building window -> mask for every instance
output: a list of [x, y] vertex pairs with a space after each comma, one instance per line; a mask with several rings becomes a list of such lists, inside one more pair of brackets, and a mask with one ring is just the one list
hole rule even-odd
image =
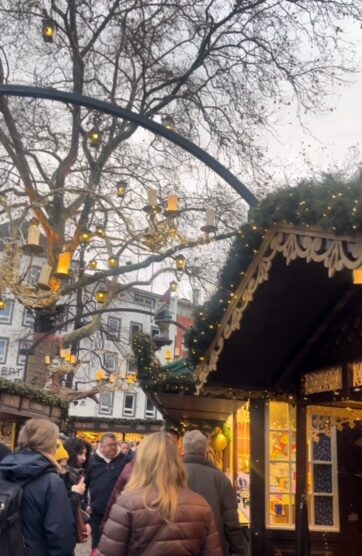
[[22, 325], [25, 327], [33, 327], [34, 323], [34, 317], [32, 311], [24, 307]]
[[143, 329], [142, 324], [133, 322], [131, 322], [130, 325], [130, 344], [131, 342], [133, 337], [137, 334], [141, 332], [142, 332]]
[[156, 417], [155, 416], [156, 409], [152, 402], [147, 398], [146, 400], [145, 417], [152, 418]]
[[336, 428], [330, 425], [330, 418], [326, 415], [322, 413], [318, 414], [318, 408], [314, 407], [308, 407], [308, 509], [310, 530], [330, 530], [339, 531], [338, 496], [337, 456], [336, 437]]
[[135, 293], [134, 296], [134, 302], [135, 304], [145, 306], [150, 308], [154, 308], [155, 304], [155, 299], [152, 297]]
[[127, 374], [136, 375], [137, 373], [137, 368], [135, 360], [132, 358], [127, 361]]
[[296, 480], [296, 409], [287, 403], [270, 401], [268, 405], [267, 420], [268, 426], [266, 438], [267, 447], [266, 451], [267, 457], [266, 484], [266, 513], [267, 527], [286, 529], [295, 527], [295, 502]]
[[19, 343], [19, 349], [17, 357], [17, 365], [20, 366], [25, 366], [27, 362], [27, 354], [23, 353], [23, 351], [28, 350], [30, 349], [32, 345], [32, 341], [28, 340], [24, 340]]
[[113, 409], [113, 405], [114, 393], [112, 392], [104, 392], [100, 394], [99, 413], [99, 414], [108, 415], [112, 414]]
[[9, 340], [8, 338], [0, 338], [0, 363], [6, 363], [7, 355]]
[[112, 340], [119, 340], [120, 338], [121, 326], [121, 319], [114, 317], [109, 316], [108, 318], [107, 325], [108, 332], [111, 337]]
[[118, 357], [116, 353], [110, 352], [105, 352], [103, 358], [103, 362], [104, 366], [107, 371], [116, 372], [118, 369]]
[[136, 396], [135, 394], [126, 394], [125, 392], [124, 396], [123, 409], [123, 415], [126, 416], [133, 417], [135, 412], [135, 408]]
[[0, 323], [6, 324], [10, 324], [12, 323], [14, 308], [14, 301], [9, 299], [7, 299], [7, 304], [6, 308], [0, 311]]

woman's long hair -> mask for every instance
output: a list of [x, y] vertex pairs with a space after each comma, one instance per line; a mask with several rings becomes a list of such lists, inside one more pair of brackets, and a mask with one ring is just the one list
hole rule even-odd
[[[131, 477], [125, 488], [125, 492], [130, 492], [138, 490], [144, 490], [144, 503], [146, 508], [151, 509], [157, 508], [166, 521], [173, 521], [177, 509], [180, 489], [185, 487], [187, 483], [186, 472], [175, 443], [165, 431], [148, 435], [140, 444], [137, 450], [137, 456]], [[150, 501], [152, 496], [152, 504]]]
[[91, 452], [91, 447], [89, 443], [83, 439], [75, 437], [73, 437], [66, 440], [64, 444], [65, 449], [68, 451], [69, 456], [68, 465], [75, 468], [79, 467], [77, 459], [77, 455], [82, 453], [85, 448], [86, 452], [86, 460], [82, 468], [87, 469]]

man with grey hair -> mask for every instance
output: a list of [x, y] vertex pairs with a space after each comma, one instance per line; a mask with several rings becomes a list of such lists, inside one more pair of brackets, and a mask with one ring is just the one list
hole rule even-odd
[[248, 555], [248, 549], [247, 542], [242, 528], [239, 522], [238, 515], [236, 494], [229, 480], [222, 471], [206, 459], [206, 455], [208, 444], [208, 439], [198, 430], [193, 430], [185, 434], [183, 438], [184, 454], [185, 452], [184, 461], [188, 476], [188, 485], [190, 489], [203, 496], [207, 501], [213, 510], [217, 527], [219, 532], [225, 556], [234, 555]]
[[98, 545], [101, 533], [100, 529], [104, 514], [110, 497], [116, 482], [125, 465], [130, 461], [130, 457], [122, 453], [115, 434], [111, 432], [108, 432], [103, 435], [99, 446], [91, 458], [86, 479], [87, 486], [89, 487], [91, 510], [91, 518], [90, 522], [92, 530], [92, 549]]

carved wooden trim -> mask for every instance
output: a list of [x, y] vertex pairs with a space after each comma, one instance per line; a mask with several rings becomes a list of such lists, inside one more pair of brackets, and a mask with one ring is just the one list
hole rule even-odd
[[225, 343], [240, 326], [241, 321], [247, 308], [252, 301], [259, 286], [269, 280], [269, 275], [275, 256], [280, 254], [285, 258], [287, 266], [296, 259], [304, 259], [307, 263], [312, 262], [320, 263], [325, 267], [330, 278], [344, 269], [352, 270], [362, 266], [362, 237], [335, 236], [335, 234], [318, 229], [298, 229], [287, 226], [272, 228], [266, 236], [257, 254], [251, 263], [243, 279], [239, 285], [230, 304], [225, 313], [218, 331], [203, 362], [197, 367], [198, 393], [207, 381], [208, 374], [216, 370], [220, 356], [224, 348]]

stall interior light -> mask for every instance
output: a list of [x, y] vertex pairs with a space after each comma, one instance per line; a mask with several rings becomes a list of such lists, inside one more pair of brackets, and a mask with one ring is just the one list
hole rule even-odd
[[353, 280], [353, 284], [356, 285], [362, 285], [362, 267], [358, 267], [352, 271]]

